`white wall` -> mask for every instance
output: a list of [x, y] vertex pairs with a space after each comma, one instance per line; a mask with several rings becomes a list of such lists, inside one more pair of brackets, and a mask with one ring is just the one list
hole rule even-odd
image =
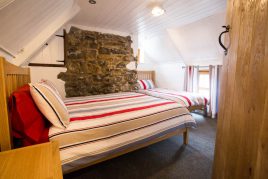
[[154, 36], [147, 37], [142, 35], [139, 38], [139, 48], [143, 48], [144, 54], [144, 63], [138, 64], [138, 70], [154, 70], [156, 74], [156, 83], [157, 87], [170, 89], [182, 91], [183, 89], [184, 77], [184, 73], [182, 67], [184, 65], [182, 60], [183, 60], [179, 50], [174, 43], [172, 39], [171, 39], [167, 30], [165, 30], [160, 33]]
[[182, 67], [185, 65], [182, 63], [166, 63], [168, 64], [164, 64], [156, 65], [154, 68], [156, 75], [156, 83], [157, 87], [181, 91], [183, 90], [184, 80], [184, 70]]
[[31, 82], [33, 83], [38, 82], [42, 79], [47, 79], [54, 83], [56, 87], [60, 93], [63, 98], [65, 97], [65, 88], [64, 86], [65, 82], [61, 80], [57, 79], [57, 75], [61, 72], [66, 72], [66, 68], [62, 68], [48, 67], [30, 67], [31, 73]]
[[[54, 36], [48, 42], [48, 46], [44, 45], [38, 52], [34, 54], [30, 60], [30, 62], [34, 63], [55, 64], [63, 64], [56, 61], [64, 60], [64, 45], [63, 38], [58, 37]], [[60, 95], [64, 98], [66, 94], [65, 93], [65, 88], [64, 86], [65, 82], [61, 80], [57, 79], [57, 75], [61, 72], [65, 72], [67, 70], [66, 68], [52, 67], [36, 67], [32, 66], [31, 68], [30, 66], [31, 72], [31, 82], [33, 83], [38, 82], [42, 79], [46, 79], [51, 81], [53, 82], [60, 93]], [[55, 34], [59, 35], [63, 35], [63, 29], [61, 29]]]
[[31, 57], [30, 62], [35, 63], [54, 64], [62, 64], [62, 62], [57, 62], [59, 61], [63, 61], [64, 59], [64, 40], [62, 37], [58, 37], [55, 35], [63, 35], [63, 28], [61, 28], [61, 29], [57, 31], [53, 37], [49, 40], [47, 41], [47, 45], [43, 45], [41, 49]]

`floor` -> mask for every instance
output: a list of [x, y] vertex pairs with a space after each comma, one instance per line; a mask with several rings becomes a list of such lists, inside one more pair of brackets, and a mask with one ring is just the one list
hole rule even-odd
[[214, 149], [216, 126], [216, 120], [205, 118], [202, 116], [194, 113], [193, 115], [197, 122], [198, 127], [195, 129], [191, 129], [190, 136], [189, 145], [186, 146], [182, 145], [182, 137], [176, 136], [164, 141], [119, 157], [99, 164], [94, 166], [83, 169], [64, 176], [64, 178], [69, 179], [75, 178], [80, 179], [86, 178], [97, 179], [139, 179], [164, 179], [166, 178], [171, 179], [175, 178], [184, 179], [207, 179], [211, 178]]

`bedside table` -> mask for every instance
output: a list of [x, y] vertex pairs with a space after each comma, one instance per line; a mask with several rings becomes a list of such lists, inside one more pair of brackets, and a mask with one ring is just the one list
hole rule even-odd
[[0, 178], [7, 179], [14, 179], [21, 178], [30, 179], [41, 179], [45, 178], [56, 179], [63, 179], [59, 152], [59, 148], [57, 142], [47, 142], [49, 143], [40, 144], [22, 148], [10, 150], [11, 151], [0, 152]]

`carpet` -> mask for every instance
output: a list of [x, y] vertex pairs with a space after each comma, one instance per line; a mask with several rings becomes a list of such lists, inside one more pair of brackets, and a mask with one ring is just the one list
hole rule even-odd
[[211, 179], [214, 150], [216, 127], [216, 120], [207, 118], [197, 114], [193, 114], [198, 126], [196, 129], [191, 129], [190, 132], [189, 144], [186, 146], [183, 145], [182, 136], [175, 136], [171, 138], [139, 150], [127, 154], [101, 163], [66, 175], [63, 177], [66, 179], [82, 179], [86, 178], [95, 179], [156, 179], [196, 179]]

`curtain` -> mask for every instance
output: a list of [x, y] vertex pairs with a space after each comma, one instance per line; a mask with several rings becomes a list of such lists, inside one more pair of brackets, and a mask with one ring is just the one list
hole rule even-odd
[[184, 91], [191, 92], [198, 92], [199, 80], [199, 67], [197, 66], [186, 66], [185, 70], [184, 83]]
[[218, 109], [219, 96], [220, 82], [221, 66], [218, 65], [214, 66], [210, 65], [209, 68], [210, 86], [210, 94], [209, 92], [210, 104], [208, 110], [208, 116], [213, 117], [211, 118], [215, 118], [217, 117]]

